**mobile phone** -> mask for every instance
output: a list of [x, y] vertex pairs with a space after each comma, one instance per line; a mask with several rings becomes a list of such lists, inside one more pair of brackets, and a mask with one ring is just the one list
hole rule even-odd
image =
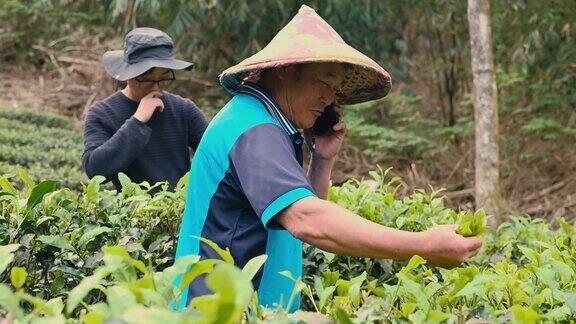
[[336, 104], [333, 103], [325, 108], [324, 112], [317, 118], [312, 128], [313, 134], [317, 136], [325, 136], [331, 134], [333, 131], [333, 127], [339, 122], [341, 117], [339, 113], [337, 112], [336, 108]]

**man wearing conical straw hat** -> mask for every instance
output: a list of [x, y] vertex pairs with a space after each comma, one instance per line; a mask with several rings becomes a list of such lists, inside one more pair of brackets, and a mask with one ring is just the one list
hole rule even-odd
[[[210, 246], [199, 242], [198, 237], [204, 237], [229, 250], [240, 268], [253, 258], [265, 253], [268, 257], [263, 267], [252, 280], [261, 305], [286, 307], [295, 283], [278, 272], [289, 271], [298, 278], [302, 272], [302, 241], [327, 251], [346, 255], [379, 258], [407, 259], [417, 254], [438, 265], [453, 266], [476, 254], [482, 243], [481, 237], [465, 238], [457, 234], [455, 226], [439, 226], [424, 232], [413, 233], [390, 228], [368, 221], [337, 205], [325, 200], [332, 168], [345, 132], [345, 123], [340, 120], [326, 132], [317, 130], [310, 146], [312, 158], [308, 172], [303, 170], [302, 155], [303, 138], [299, 130], [316, 129], [316, 120], [336, 103], [348, 104], [357, 103], [384, 97], [390, 89], [390, 75], [372, 60], [350, 46], [311, 8], [303, 5], [298, 13], [262, 51], [223, 72], [220, 77], [221, 84], [234, 96], [211, 122], [197, 150], [191, 169], [186, 206], [180, 230], [176, 258], [193, 254], [205, 259], [220, 258]], [[190, 284], [179, 305], [184, 308], [194, 297], [212, 293], [202, 278]], [[293, 311], [299, 307], [299, 297], [288, 310]]]

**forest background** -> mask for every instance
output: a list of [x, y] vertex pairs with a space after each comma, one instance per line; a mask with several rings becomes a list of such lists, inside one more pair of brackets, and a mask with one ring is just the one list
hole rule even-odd
[[[334, 176], [334, 183], [365, 176], [378, 165], [384, 168], [393, 167], [392, 172], [403, 179], [401, 191], [406, 193], [418, 188], [444, 188], [448, 207], [474, 209], [474, 116], [471, 60], [466, 1], [450, 0], [426, 1], [334, 1], [319, 0], [304, 2], [316, 10], [348, 43], [374, 59], [389, 71], [393, 78], [392, 92], [385, 99], [344, 108], [349, 131]], [[81, 128], [83, 116], [94, 102], [111, 94], [118, 86], [104, 73], [100, 57], [107, 49], [121, 49], [123, 35], [133, 27], [146, 26], [162, 29], [172, 36], [177, 46], [177, 56], [195, 63], [195, 72], [178, 74], [172, 91], [193, 99], [211, 118], [230, 97], [217, 85], [218, 73], [261, 49], [296, 12], [304, 1], [226, 0], [217, 1], [155, 0], [3, 0], [0, 8], [0, 107], [55, 113], [73, 118]], [[576, 210], [576, 145], [576, 50], [576, 1], [499, 0], [491, 3], [491, 13], [495, 73], [498, 90], [501, 208], [503, 214], [525, 214], [548, 218], [553, 224], [559, 215], [572, 219]]]

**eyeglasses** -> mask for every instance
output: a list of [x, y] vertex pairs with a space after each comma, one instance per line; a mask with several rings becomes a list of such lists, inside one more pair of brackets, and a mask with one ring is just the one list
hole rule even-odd
[[158, 87], [164, 88], [172, 84], [175, 79], [175, 77], [173, 71], [170, 71], [171, 77], [163, 79], [157, 80], [149, 80], [142, 78], [135, 78], [135, 79], [139, 84], [141, 87], [146, 88], [151, 88], [155, 85], [153, 84], [158, 84]]

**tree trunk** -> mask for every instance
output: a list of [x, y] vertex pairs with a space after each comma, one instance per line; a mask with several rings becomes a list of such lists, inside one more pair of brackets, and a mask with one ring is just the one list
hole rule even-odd
[[127, 6], [124, 18], [124, 22], [122, 28], [122, 32], [121, 34], [123, 35], [128, 32], [132, 24], [135, 8], [135, 4], [136, 0], [128, 0]]
[[475, 126], [475, 194], [476, 208], [484, 208], [488, 214], [494, 215], [490, 220], [490, 225], [494, 225], [500, 221], [498, 208], [499, 194], [499, 185], [498, 126], [497, 91], [494, 70], [489, 0], [468, 0], [468, 16], [471, 46], [472, 67], [475, 98], [474, 102]]

